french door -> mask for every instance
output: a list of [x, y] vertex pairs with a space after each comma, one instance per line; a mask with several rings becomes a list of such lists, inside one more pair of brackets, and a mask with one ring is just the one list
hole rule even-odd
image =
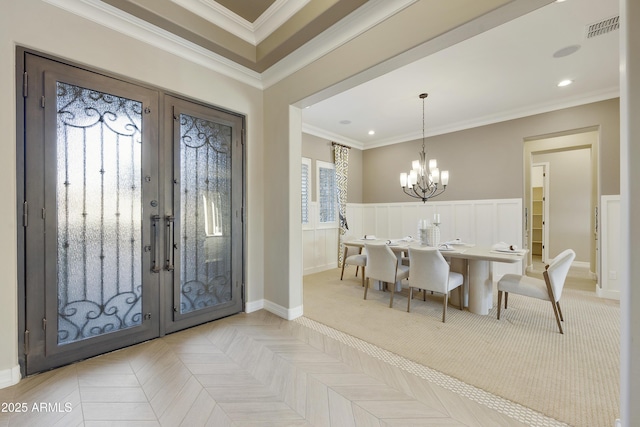
[[45, 370], [238, 312], [242, 309], [243, 197], [243, 172], [242, 117], [162, 94], [158, 91], [31, 54], [24, 53], [24, 156], [23, 174], [24, 202], [19, 214], [25, 232], [20, 251], [24, 259], [24, 360], [26, 374]]

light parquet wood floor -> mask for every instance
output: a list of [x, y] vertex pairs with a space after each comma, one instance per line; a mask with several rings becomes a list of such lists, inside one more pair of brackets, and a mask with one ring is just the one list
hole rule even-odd
[[[342, 339], [336, 339], [300, 321], [287, 321], [263, 310], [249, 314], [237, 315], [24, 379], [17, 385], [0, 390], [0, 403], [6, 412], [0, 412], [0, 426], [158, 426], [364, 426], [389, 427], [412, 426], [518, 426], [528, 425], [488, 405], [475, 401], [387, 361], [363, 347], [364, 351]], [[15, 412], [18, 407], [26, 412]]]

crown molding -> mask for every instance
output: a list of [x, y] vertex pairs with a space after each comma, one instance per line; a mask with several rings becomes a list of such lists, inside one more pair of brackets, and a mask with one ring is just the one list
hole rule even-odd
[[364, 150], [364, 143], [326, 130], [304, 123], [302, 123], [302, 129], [303, 133], [305, 133], [350, 147], [355, 148], [360, 150]]
[[312, 0], [276, 0], [253, 24], [253, 29], [256, 41], [256, 45], [263, 41], [274, 32], [294, 15], [309, 3]]
[[171, 33], [98, 0], [42, 0], [45, 2], [71, 13], [160, 49], [224, 75], [238, 81], [259, 89], [263, 89], [261, 75], [222, 56], [205, 49], [200, 46], [176, 36]]
[[213, 0], [170, 0], [174, 3], [194, 13], [217, 26], [231, 33], [245, 41], [255, 46], [265, 39], [301, 9], [308, 4], [311, 0], [277, 0], [253, 23], [249, 22]]
[[201, 47], [112, 6], [97, 0], [42, 0], [45, 2], [78, 16], [126, 35], [200, 65], [238, 81], [260, 89], [265, 89], [275, 84], [389, 17], [418, 0], [371, 0], [339, 22], [261, 74]]
[[[497, 114], [480, 117], [476, 119], [448, 124], [447, 125], [434, 127], [425, 132], [425, 137], [431, 137], [470, 129], [493, 124], [499, 123], [531, 116], [603, 101], [610, 99], [618, 98], [620, 94], [619, 88], [611, 88], [604, 90], [590, 93], [567, 99], [561, 102], [545, 103], [535, 105], [524, 108], [515, 109]], [[371, 149], [421, 139], [422, 135], [421, 131], [402, 135], [369, 143], [364, 146], [363, 150]], [[343, 135], [338, 137], [345, 138]]]
[[284, 58], [262, 73], [264, 87], [268, 88], [334, 50], [380, 23], [394, 14], [416, 2], [418, 0], [369, 0], [368, 2]]

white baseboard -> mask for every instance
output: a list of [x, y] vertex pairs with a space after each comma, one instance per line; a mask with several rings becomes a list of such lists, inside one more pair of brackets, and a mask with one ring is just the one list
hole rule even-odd
[[262, 299], [257, 301], [245, 302], [245, 312], [247, 313], [251, 313], [260, 310], [264, 308], [264, 300]]
[[264, 302], [264, 309], [278, 316], [287, 320], [292, 320], [297, 318], [303, 315], [303, 305], [294, 308], [288, 309], [270, 301], [266, 300]]
[[334, 269], [338, 268], [338, 264], [337, 261], [335, 262], [324, 265], [304, 269], [303, 275], [313, 274], [321, 272], [332, 269]]
[[605, 290], [596, 285], [596, 294], [597, 296], [602, 298], [616, 300], [620, 301], [620, 291], [616, 290]]
[[16, 384], [20, 381], [21, 377], [20, 369], [19, 365], [9, 369], [0, 370], [0, 389], [8, 387]]
[[264, 309], [274, 314], [287, 320], [292, 320], [299, 317], [303, 315], [303, 306], [296, 307], [291, 309], [288, 309], [270, 301], [262, 299], [258, 301], [246, 302], [245, 305], [245, 312], [249, 313]]

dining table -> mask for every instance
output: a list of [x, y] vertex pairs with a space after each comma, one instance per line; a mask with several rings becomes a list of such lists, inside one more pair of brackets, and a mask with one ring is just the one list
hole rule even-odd
[[[450, 262], [451, 270], [462, 274], [464, 278], [463, 305], [472, 313], [483, 315], [487, 315], [493, 307], [493, 262], [510, 263], [522, 262], [522, 275], [525, 271], [528, 249], [512, 249], [507, 246], [498, 248], [491, 246], [481, 246], [460, 242], [441, 244], [438, 248], [444, 257]], [[364, 248], [366, 244], [386, 244], [401, 258], [408, 255], [410, 247], [425, 247], [418, 241], [407, 239], [370, 239], [364, 238], [347, 241], [344, 245]], [[450, 299], [453, 305], [459, 305], [457, 293], [452, 293]]]

